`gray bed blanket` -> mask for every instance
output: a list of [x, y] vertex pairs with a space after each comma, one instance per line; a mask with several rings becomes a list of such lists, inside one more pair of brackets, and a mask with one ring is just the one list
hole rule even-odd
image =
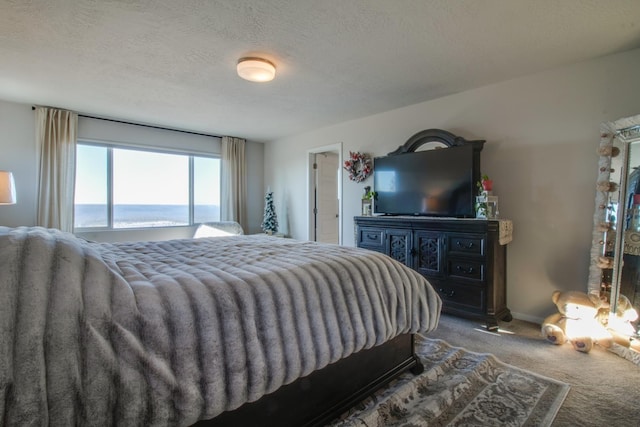
[[0, 228], [0, 425], [119, 426], [188, 425], [242, 405], [357, 351], [380, 344], [401, 333], [431, 331], [437, 324], [442, 303], [424, 277], [383, 255], [366, 250], [263, 236], [240, 236], [155, 242], [108, 244], [87, 242], [69, 234], [37, 227]]

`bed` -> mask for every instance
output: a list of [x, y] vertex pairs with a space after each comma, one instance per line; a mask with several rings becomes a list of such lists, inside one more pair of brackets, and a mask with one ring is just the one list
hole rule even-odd
[[215, 425], [323, 425], [366, 394], [406, 369], [421, 369], [413, 351], [413, 333], [433, 331], [437, 324], [442, 302], [423, 276], [381, 254], [361, 249], [263, 236], [235, 236], [116, 244], [88, 242], [68, 233], [38, 227], [0, 228], [0, 412], [4, 425]]

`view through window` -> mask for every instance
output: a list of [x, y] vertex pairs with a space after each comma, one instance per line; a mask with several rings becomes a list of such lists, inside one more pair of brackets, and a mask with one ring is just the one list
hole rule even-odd
[[75, 205], [75, 228], [136, 228], [187, 225], [204, 222], [220, 220], [220, 158], [133, 149], [79, 143], [77, 147]]

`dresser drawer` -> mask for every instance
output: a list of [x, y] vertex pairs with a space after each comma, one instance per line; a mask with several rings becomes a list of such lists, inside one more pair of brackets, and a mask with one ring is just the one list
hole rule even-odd
[[442, 299], [444, 311], [469, 311], [481, 313], [485, 310], [486, 292], [484, 287], [471, 286], [452, 282], [434, 284], [434, 287]]
[[449, 254], [481, 255], [485, 255], [485, 239], [484, 235], [475, 235], [453, 234], [448, 235], [448, 241], [447, 250]]
[[380, 250], [384, 250], [384, 230], [382, 229], [366, 227], [358, 228], [358, 233], [357, 240], [358, 238], [357, 246], [372, 249]]
[[474, 281], [483, 281], [485, 277], [484, 268], [484, 262], [465, 259], [465, 260], [453, 258], [448, 260], [448, 275], [452, 278], [473, 280]]

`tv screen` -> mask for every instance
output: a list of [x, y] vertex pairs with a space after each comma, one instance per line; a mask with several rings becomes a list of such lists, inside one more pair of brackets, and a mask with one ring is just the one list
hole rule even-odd
[[475, 193], [473, 147], [469, 145], [379, 157], [374, 159], [374, 189], [377, 194], [374, 204], [374, 212], [378, 214], [397, 215], [417, 215], [463, 217], [475, 217], [474, 201]]

